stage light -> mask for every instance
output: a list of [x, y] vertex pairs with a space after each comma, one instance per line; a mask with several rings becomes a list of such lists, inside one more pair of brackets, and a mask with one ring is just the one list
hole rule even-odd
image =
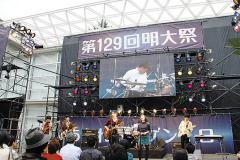
[[76, 106], [77, 105], [77, 101], [75, 100], [74, 99], [73, 106]]
[[200, 89], [201, 88], [204, 88], [205, 87], [205, 83], [202, 79], [199, 84]]
[[212, 63], [214, 60], [214, 58], [211, 58], [207, 60], [207, 62]]
[[74, 75], [75, 73], [74, 69], [73, 71], [72, 69], [70, 72], [71, 75]]
[[177, 112], [176, 108], [171, 108], [171, 111], [174, 117], [176, 114], [176, 110]]
[[187, 85], [188, 90], [189, 89], [192, 89], [193, 87], [193, 81], [190, 81]]
[[175, 59], [175, 60], [177, 63], [181, 62], [181, 54], [178, 54]]
[[78, 83], [79, 82], [81, 81], [81, 78], [77, 73], [75, 79]]
[[191, 57], [189, 53], [187, 53], [186, 56], [186, 62], [191, 62]]
[[78, 88], [75, 88], [73, 91], [73, 95], [77, 95], [78, 93]]
[[201, 98], [201, 102], [206, 102], [206, 99], [204, 94], [202, 94]]
[[179, 81], [179, 83], [180, 89], [184, 89], [185, 87], [184, 83], [182, 82], [184, 81]]
[[93, 62], [92, 69], [95, 70], [97, 69], [97, 62]]
[[95, 115], [95, 110], [92, 110], [91, 112], [91, 116], [94, 117]]
[[83, 96], [88, 96], [89, 94], [89, 90], [86, 88], [84, 88], [83, 94], [85, 95]]
[[99, 112], [99, 114], [101, 117], [104, 116], [104, 110], [102, 108]]
[[214, 85], [211, 86], [212, 89], [216, 88], [218, 86], [214, 84]]
[[79, 71], [77, 72], [81, 71], [81, 64], [79, 63], [77, 63], [76, 67], [76, 71]]
[[196, 73], [197, 74], [199, 74], [197, 75], [201, 74], [203, 67], [201, 65], [197, 68]]
[[188, 101], [189, 99], [189, 102], [193, 102], [194, 96], [195, 98], [195, 93], [194, 93], [189, 97]]
[[204, 56], [204, 53], [202, 52], [198, 52], [197, 55], [197, 59], [198, 61], [202, 61]]
[[155, 109], [153, 109], [153, 113], [156, 114], [157, 112], [157, 110]]
[[20, 29], [20, 31], [22, 31], [26, 33], [27, 32], [27, 28], [25, 26], [21, 26]]
[[86, 117], [87, 111], [85, 110], [83, 110], [83, 116]]
[[144, 110], [143, 107], [140, 111], [141, 114], [144, 114]]
[[85, 63], [87, 64], [84, 64], [83, 69], [84, 70], [86, 71], [90, 69], [89, 68], [90, 64], [89, 63]]
[[207, 74], [210, 76], [213, 76], [217, 73], [215, 72], [211, 72]]
[[87, 101], [85, 100], [84, 99], [83, 105], [86, 106], [88, 105]]
[[71, 62], [71, 66], [75, 66], [77, 62]]
[[87, 82], [88, 80], [88, 75], [85, 75], [83, 79], [84, 82]]
[[183, 68], [180, 68], [177, 73], [179, 75], [177, 76], [182, 76], [183, 74]]
[[11, 34], [12, 37], [15, 38], [17, 37], [18, 33], [16, 31], [12, 31]]
[[73, 81], [69, 81], [69, 85], [75, 85], [75, 82]]
[[193, 110], [194, 115], [197, 115], [197, 111], [198, 111], [196, 107], [194, 107]]
[[192, 75], [193, 74], [192, 69], [190, 66], [188, 69], [188, 73], [187, 71], [188, 75]]
[[182, 112], [185, 116], [187, 113], [187, 108], [183, 108], [182, 111]]
[[74, 97], [73, 96], [72, 92], [68, 92], [68, 94], [66, 94], [70, 97]]
[[98, 79], [96, 75], [94, 75], [93, 80], [95, 82], [97, 82]]
[[131, 112], [133, 111], [129, 110], [128, 111], [128, 116], [130, 117], [131, 116]]
[[161, 114], [166, 115], [167, 109], [165, 108], [160, 111], [163, 113]]

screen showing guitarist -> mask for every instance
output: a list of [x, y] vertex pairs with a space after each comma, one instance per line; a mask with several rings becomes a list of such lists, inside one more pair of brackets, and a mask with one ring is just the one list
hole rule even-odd
[[61, 126], [61, 133], [60, 137], [61, 135], [60, 139], [65, 140], [66, 135], [70, 132], [74, 132], [75, 128], [73, 124], [70, 120], [70, 117], [69, 116], [65, 116]]
[[190, 116], [188, 115], [184, 115], [184, 119], [181, 122], [178, 129], [179, 130], [178, 135], [179, 138], [180, 136], [181, 140], [181, 147], [184, 149], [187, 143], [188, 144], [189, 142], [189, 137], [191, 137], [191, 133], [192, 133], [194, 127], [195, 127], [197, 126], [193, 126], [191, 121], [189, 120]]
[[42, 125], [42, 130], [44, 134], [51, 134], [52, 130], [52, 127], [51, 116], [46, 116], [45, 120]]
[[108, 139], [110, 144], [111, 145], [119, 141], [120, 137], [117, 130], [117, 127], [122, 126], [123, 126], [123, 121], [119, 120], [117, 116], [117, 112], [116, 111], [112, 111], [111, 114], [111, 118], [105, 123], [104, 130], [104, 139]]

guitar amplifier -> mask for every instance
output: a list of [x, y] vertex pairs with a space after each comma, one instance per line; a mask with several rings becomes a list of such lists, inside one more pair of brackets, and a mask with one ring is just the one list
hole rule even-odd
[[98, 130], [83, 129], [82, 131], [81, 138], [81, 146], [82, 148], [86, 148], [87, 146], [87, 137], [92, 136], [94, 136], [97, 140], [96, 148], [98, 145]]

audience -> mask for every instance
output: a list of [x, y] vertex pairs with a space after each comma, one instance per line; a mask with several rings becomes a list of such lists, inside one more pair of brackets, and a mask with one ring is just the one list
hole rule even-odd
[[11, 135], [10, 134], [10, 139], [8, 145], [8, 147], [12, 149], [12, 153], [14, 158], [16, 159], [18, 156], [17, 152], [15, 151], [17, 148], [16, 140], [15, 136]]
[[0, 154], [1, 160], [13, 160], [17, 158], [18, 158], [18, 156], [16, 152], [15, 151], [14, 152], [12, 148], [8, 146], [11, 137], [10, 137], [9, 133], [3, 130], [1, 130], [0, 133]]
[[94, 148], [97, 142], [97, 138], [93, 136], [89, 136], [87, 139], [87, 141], [88, 149], [84, 150], [81, 154], [80, 156], [80, 160], [102, 160], [103, 158], [102, 153], [98, 150]]
[[116, 143], [113, 143], [115, 144], [111, 145], [111, 147], [109, 151], [107, 153], [106, 151], [105, 160], [128, 160], [128, 157], [126, 149], [120, 144]]
[[173, 154], [173, 160], [188, 160], [188, 155], [186, 151], [187, 150], [181, 149], [177, 149]]
[[63, 160], [79, 160], [81, 152], [83, 151], [78, 147], [74, 145], [77, 138], [77, 137], [74, 133], [70, 132], [72, 133], [68, 133], [66, 137], [66, 142], [67, 144], [61, 148], [60, 153], [61, 157], [62, 155]]
[[24, 153], [23, 154], [21, 158], [23, 160], [46, 160], [45, 158], [41, 157], [42, 154], [47, 147], [49, 141], [51, 137], [49, 135], [43, 134], [43, 132], [38, 129], [40, 128], [33, 128], [35, 129], [30, 129], [27, 133], [25, 139], [26, 143], [25, 148], [26, 148], [26, 152]]
[[[124, 139], [120, 141], [119, 144], [123, 146], [126, 150], [126, 151], [130, 148], [130, 144], [128, 140]], [[133, 160], [133, 154], [129, 152], [127, 152], [128, 158], [128, 160]]]
[[55, 138], [51, 140], [48, 145], [48, 153], [45, 153], [41, 156], [47, 159], [48, 160], [62, 160], [62, 156], [57, 153], [59, 151], [60, 147], [60, 145], [59, 140], [58, 140]]

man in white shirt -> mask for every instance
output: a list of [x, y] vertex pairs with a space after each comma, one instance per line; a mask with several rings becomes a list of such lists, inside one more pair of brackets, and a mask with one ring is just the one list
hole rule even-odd
[[193, 127], [192, 122], [189, 121], [189, 117], [191, 116], [188, 115], [184, 115], [184, 119], [181, 122], [178, 129], [179, 130], [178, 135], [178, 137], [182, 138], [181, 139], [181, 145], [183, 149], [185, 149], [185, 145], [189, 143], [189, 137], [190, 137], [193, 130]]
[[77, 138], [77, 136], [73, 133], [71, 132], [67, 134], [66, 140], [67, 144], [63, 147], [62, 147], [60, 151], [60, 155], [62, 156], [63, 160], [78, 160], [80, 159], [80, 155], [82, 151], [80, 148], [74, 145]]
[[123, 77], [124, 81], [125, 80], [127, 81], [122, 83], [125, 87], [126, 85], [126, 90], [130, 92], [125, 96], [128, 97], [135, 97], [139, 96], [134, 94], [143, 92], [145, 87], [146, 87], [147, 81], [147, 76], [148, 64], [144, 63], [145, 64], [140, 64], [139, 66], [134, 69], [127, 71]]

